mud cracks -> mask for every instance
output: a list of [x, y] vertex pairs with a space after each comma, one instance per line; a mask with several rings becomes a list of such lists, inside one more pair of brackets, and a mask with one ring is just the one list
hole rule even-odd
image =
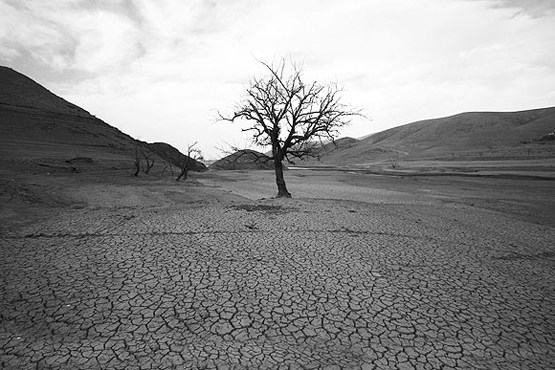
[[[190, 209], [177, 208], [143, 209], [77, 209], [46, 221], [2, 236], [0, 243], [0, 367], [20, 369], [50, 368], [145, 369], [155, 368], [410, 368], [423, 369], [452, 368], [551, 368], [555, 361], [555, 296], [553, 288], [553, 230], [488, 214], [471, 208], [419, 206], [411, 211], [409, 207], [342, 202], [297, 200], [291, 203], [271, 200], [228, 207], [215, 205]], [[506, 258], [519, 255], [543, 258]]]

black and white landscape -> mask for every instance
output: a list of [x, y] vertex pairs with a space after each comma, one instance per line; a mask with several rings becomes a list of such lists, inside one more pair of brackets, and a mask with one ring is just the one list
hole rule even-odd
[[[555, 12], [550, 1], [414, 1], [414, 5], [377, 1], [342, 4], [303, 2], [284, 24], [305, 27], [306, 33], [278, 28], [278, 16], [296, 4], [286, 1], [280, 6], [243, 0], [232, 5], [209, 1], [164, 3], [144, 1], [23, 3], [0, 0], [0, 77], [0, 369], [554, 369], [555, 362], [555, 127], [553, 47]], [[355, 39], [333, 45], [340, 53], [315, 53], [332, 27]], [[208, 45], [223, 47], [225, 58], [214, 59]], [[368, 43], [382, 53], [371, 58], [363, 49]], [[191, 68], [191, 76], [176, 67], [178, 61]], [[403, 69], [397, 52], [411, 58]], [[10, 37], [6, 25], [25, 32]], [[297, 41], [298, 34], [312, 35], [312, 41]], [[377, 42], [378, 29], [389, 42]], [[263, 44], [256, 41], [263, 36], [275, 41]], [[68, 15], [81, 15], [81, 25]], [[286, 41], [276, 41], [278, 29]], [[81, 59], [84, 47], [91, 59]], [[416, 45], [425, 49], [408, 54]]]

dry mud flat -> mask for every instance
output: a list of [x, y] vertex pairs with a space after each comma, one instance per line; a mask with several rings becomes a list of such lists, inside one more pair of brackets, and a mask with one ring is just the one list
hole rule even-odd
[[[361, 177], [337, 178], [306, 172], [288, 173], [290, 189], [298, 198], [290, 200], [259, 199], [274, 193], [268, 173], [255, 174], [238, 172], [224, 175], [204, 174], [190, 185], [134, 188], [103, 184], [75, 186], [69, 191], [86, 200], [87, 206], [60, 209], [45, 220], [1, 232], [0, 248], [0, 367], [8, 369], [294, 368], [413, 369], [465, 368], [500, 369], [549, 369], [555, 367], [555, 228], [548, 222], [536, 222], [513, 211], [481, 206], [477, 193], [450, 196], [449, 189], [459, 189], [446, 183], [406, 183], [380, 178], [374, 187]], [[552, 182], [537, 184], [535, 192], [505, 192], [513, 203], [520, 199], [541, 214], [541, 199], [549, 196]]]

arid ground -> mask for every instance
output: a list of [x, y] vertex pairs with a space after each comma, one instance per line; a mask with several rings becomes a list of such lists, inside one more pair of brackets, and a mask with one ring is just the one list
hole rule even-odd
[[530, 177], [406, 176], [376, 176], [361, 171], [309, 170], [288, 170], [285, 176], [294, 199], [271, 199], [276, 191], [271, 171], [213, 171], [191, 175], [187, 182], [177, 184], [169, 178], [132, 177], [126, 172], [114, 177], [96, 173], [7, 175], [2, 178], [0, 242], [0, 369], [304, 368], [403, 369], [554, 369], [555, 365], [555, 181]]

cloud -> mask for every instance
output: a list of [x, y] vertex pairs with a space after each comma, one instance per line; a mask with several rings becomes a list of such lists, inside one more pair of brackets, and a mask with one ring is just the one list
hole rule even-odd
[[96, 8], [90, 8], [90, 3], [81, 1], [59, 1], [30, 1], [23, 3], [9, 1], [1, 3], [2, 19], [3, 26], [1, 30], [2, 48], [9, 48], [9, 44], [16, 45], [20, 49], [27, 50], [37, 63], [45, 64], [56, 70], [80, 70], [99, 73], [109, 68], [118, 68], [141, 54], [140, 31], [127, 14], [114, 13], [114, 6], [102, 7], [106, 2], [98, 2]]
[[510, 8], [517, 9], [519, 14], [525, 14], [529, 15], [533, 17], [541, 17], [553, 15], [555, 12], [555, 2], [552, 0], [497, 0], [493, 2], [493, 6], [498, 7], [505, 7]]
[[552, 104], [555, 84], [555, 15], [549, 1], [485, 0], [415, 0], [411, 1], [359, 0], [340, 2], [329, 0], [282, 1], [276, 2], [253, 0], [224, 1], [76, 0], [27, 1], [23, 2], [0, 0], [0, 61], [49, 84], [49, 88], [129, 133], [151, 141], [165, 140], [181, 148], [197, 140], [209, 155], [213, 146], [224, 141], [242, 142], [240, 130], [224, 123], [214, 127], [214, 109], [230, 109], [240, 99], [249, 78], [265, 72], [255, 59], [270, 61], [288, 55], [302, 62], [307, 80], [336, 81], [344, 88], [344, 101], [362, 107], [373, 120], [371, 127], [363, 120], [355, 122], [344, 134], [357, 136], [414, 120], [457, 113], [467, 110], [519, 110]]
[[9, 62], [11, 62], [16, 59], [20, 57], [21, 57], [21, 52], [17, 50], [17, 47], [12, 46], [11, 47], [9, 43], [5, 43], [7, 44], [0, 45], [0, 58]]

